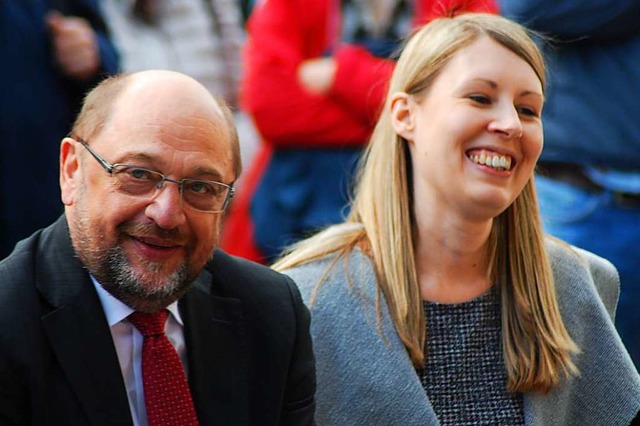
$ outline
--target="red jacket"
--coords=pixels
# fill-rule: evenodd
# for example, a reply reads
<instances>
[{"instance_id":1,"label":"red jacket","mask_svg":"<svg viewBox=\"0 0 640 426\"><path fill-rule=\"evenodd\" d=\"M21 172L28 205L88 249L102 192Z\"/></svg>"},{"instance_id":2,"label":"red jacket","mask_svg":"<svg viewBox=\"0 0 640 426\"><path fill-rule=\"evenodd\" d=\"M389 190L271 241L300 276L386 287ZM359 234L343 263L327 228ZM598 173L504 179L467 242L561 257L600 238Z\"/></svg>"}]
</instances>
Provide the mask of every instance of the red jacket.
<instances>
[{"instance_id":1,"label":"red jacket","mask_svg":"<svg viewBox=\"0 0 640 426\"><path fill-rule=\"evenodd\" d=\"M363 47L339 43L340 7L338 0L264 0L255 7L248 25L249 36L245 52L245 75L242 92L242 101L245 110L252 115L259 131L266 142L278 147L304 144L308 146L359 145L367 141L384 99L386 86L394 65L392 61L374 57ZM296 72L302 61L323 56L328 51L332 51L338 65L334 83L328 95L309 94L298 82ZM420 25L436 17L464 10L497 12L494 0L416 0L414 25Z\"/></svg>"}]
</instances>

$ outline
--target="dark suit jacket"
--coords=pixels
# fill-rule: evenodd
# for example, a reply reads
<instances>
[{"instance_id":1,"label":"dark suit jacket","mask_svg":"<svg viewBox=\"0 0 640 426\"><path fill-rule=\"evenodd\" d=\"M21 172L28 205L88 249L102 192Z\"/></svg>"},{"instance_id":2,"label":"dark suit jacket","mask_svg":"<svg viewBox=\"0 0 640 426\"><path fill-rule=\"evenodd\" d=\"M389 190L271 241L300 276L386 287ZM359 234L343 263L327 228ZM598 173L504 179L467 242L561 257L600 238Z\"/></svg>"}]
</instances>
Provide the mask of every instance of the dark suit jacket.
<instances>
[{"instance_id":1,"label":"dark suit jacket","mask_svg":"<svg viewBox=\"0 0 640 426\"><path fill-rule=\"evenodd\" d=\"M0 425L132 425L131 416L114 344L99 300L88 274L74 254L66 221L63 217L51 226L20 242L11 256L0 263ZM250 425L311 424L313 420L315 383L314 362L309 331L309 315L301 300L298 290L290 279L267 268L218 251L189 291L178 303L184 321L189 365L189 381L201 425Z\"/></svg>"}]
</instances>

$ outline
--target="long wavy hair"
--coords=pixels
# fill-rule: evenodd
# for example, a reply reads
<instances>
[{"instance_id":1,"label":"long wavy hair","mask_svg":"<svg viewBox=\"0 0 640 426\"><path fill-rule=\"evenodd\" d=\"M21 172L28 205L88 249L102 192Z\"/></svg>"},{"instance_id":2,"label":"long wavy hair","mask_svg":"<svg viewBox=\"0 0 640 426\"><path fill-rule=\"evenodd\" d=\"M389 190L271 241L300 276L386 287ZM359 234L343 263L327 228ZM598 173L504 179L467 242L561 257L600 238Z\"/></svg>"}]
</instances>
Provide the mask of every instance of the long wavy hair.
<instances>
[{"instance_id":1,"label":"long wavy hair","mask_svg":"<svg viewBox=\"0 0 640 426\"><path fill-rule=\"evenodd\" d=\"M411 160L406 140L396 134L391 123L389 102L392 94L402 92L415 96L424 95L443 68L456 53L481 37L489 37L508 49L528 63L545 87L545 65L540 52L525 29L512 21L496 15L469 13L450 18L440 18L422 27L409 38L400 56L390 82L386 105L373 133L360 165L351 212L345 223L333 226L294 246L272 267L282 270L313 261L331 254L347 255L357 247L371 258L377 276L378 290L385 298L396 330L415 366L423 367L425 359L426 326L415 263ZM577 372L572 356L578 349L568 334L559 311L550 263L546 251L532 175L521 193L507 209L494 219L488 242L491 281L500 287L504 359L508 376L508 389L512 391L548 391L564 377Z\"/></svg>"}]
</instances>

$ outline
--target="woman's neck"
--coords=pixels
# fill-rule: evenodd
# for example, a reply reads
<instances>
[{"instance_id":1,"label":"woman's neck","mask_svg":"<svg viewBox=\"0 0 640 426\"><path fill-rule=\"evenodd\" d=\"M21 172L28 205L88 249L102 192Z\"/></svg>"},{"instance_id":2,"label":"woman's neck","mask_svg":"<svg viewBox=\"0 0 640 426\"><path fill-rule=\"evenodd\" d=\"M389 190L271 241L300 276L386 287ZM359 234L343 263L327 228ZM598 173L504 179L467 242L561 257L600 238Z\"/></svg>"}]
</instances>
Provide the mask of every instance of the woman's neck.
<instances>
[{"instance_id":1,"label":"woman's neck","mask_svg":"<svg viewBox=\"0 0 640 426\"><path fill-rule=\"evenodd\" d=\"M491 287L488 242L492 222L475 223L460 221L449 220L443 222L442 218L427 220L423 218L417 220L415 241L416 257L416 266L422 299L442 303L459 303L474 299L485 292Z\"/></svg>"}]
</instances>

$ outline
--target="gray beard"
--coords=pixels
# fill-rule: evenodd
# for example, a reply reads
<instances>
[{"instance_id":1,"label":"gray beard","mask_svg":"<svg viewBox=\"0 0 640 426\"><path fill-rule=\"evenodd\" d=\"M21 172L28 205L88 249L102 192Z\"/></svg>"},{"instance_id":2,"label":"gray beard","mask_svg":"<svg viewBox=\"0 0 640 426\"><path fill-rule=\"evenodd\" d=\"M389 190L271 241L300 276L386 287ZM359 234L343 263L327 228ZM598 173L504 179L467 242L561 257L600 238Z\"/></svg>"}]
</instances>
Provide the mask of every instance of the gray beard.
<instances>
[{"instance_id":1,"label":"gray beard","mask_svg":"<svg viewBox=\"0 0 640 426\"><path fill-rule=\"evenodd\" d=\"M149 262L145 264L146 271L137 275L132 268L126 255L120 246L116 245L106 250L98 248L98 244L90 237L88 217L85 207L85 185L81 184L79 191L76 209L77 218L75 224L71 224L73 245L78 256L83 264L102 286L106 290L113 296L137 311L144 312L155 312L166 307L183 296L198 276L200 271L194 271L189 268L191 257L190 253L186 254L184 261L177 269L168 276L162 276L158 274L164 264L156 262ZM98 235L96 239L103 239L103 235ZM210 258L214 255L212 250Z\"/></svg>"},{"instance_id":2,"label":"gray beard","mask_svg":"<svg viewBox=\"0 0 640 426\"><path fill-rule=\"evenodd\" d=\"M155 312L166 307L184 295L200 272L189 271L190 256L187 254L183 263L173 272L167 276L162 276L158 274L164 264L156 262L147 262L145 266L146 271L140 274L135 273L121 247L117 245L106 250L99 250L85 231L87 224L83 217L77 222L79 232L74 232L74 246L77 254L83 264L106 291L138 312Z\"/></svg>"},{"instance_id":3,"label":"gray beard","mask_svg":"<svg viewBox=\"0 0 640 426\"><path fill-rule=\"evenodd\" d=\"M188 258L173 272L168 276L162 276L158 275L164 264L155 262L149 262L145 265L147 273L136 274L130 266L127 257L118 245L109 249L106 254L98 259L98 265L90 270L102 286L112 295L137 311L146 312L154 312L167 306L183 296L197 276L188 272Z\"/></svg>"}]
</instances>

